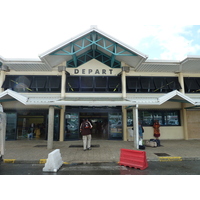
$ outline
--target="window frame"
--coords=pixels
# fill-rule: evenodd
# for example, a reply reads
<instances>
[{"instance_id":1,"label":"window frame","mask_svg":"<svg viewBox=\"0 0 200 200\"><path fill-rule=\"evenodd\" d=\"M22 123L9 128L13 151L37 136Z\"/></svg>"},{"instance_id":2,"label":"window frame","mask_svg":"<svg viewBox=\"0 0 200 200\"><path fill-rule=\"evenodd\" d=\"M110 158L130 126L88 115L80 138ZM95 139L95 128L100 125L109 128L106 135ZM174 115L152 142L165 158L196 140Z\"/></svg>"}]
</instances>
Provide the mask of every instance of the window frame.
<instances>
[{"instance_id":1,"label":"window frame","mask_svg":"<svg viewBox=\"0 0 200 200\"><path fill-rule=\"evenodd\" d=\"M165 109L155 109L157 110L151 109L139 109L138 112L139 120L143 126L150 127L148 126L153 126L153 124L154 120L158 120L160 121L160 125L164 127L168 126L172 127L170 126L181 126L180 110L175 109L171 110ZM131 109L127 110L127 126L132 126L131 119L133 122L133 114ZM146 124L144 123L144 119L141 115L142 112L149 112L149 115L153 116L149 119L151 122L150 124ZM169 114L170 112L173 113L173 112L176 113L176 119L174 119L174 125L173 123L169 124L169 122L166 122L170 120L169 118ZM171 115L171 118L173 118L173 115ZM159 114L161 115L158 115Z\"/></svg>"}]
</instances>

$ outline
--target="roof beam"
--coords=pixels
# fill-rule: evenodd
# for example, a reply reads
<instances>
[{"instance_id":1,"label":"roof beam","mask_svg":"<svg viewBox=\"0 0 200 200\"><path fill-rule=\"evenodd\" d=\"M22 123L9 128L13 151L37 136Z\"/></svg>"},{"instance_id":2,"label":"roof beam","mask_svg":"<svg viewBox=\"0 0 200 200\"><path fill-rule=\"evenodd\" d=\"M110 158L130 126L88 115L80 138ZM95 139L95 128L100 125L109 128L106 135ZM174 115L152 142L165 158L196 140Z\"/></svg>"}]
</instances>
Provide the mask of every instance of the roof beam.
<instances>
[{"instance_id":1,"label":"roof beam","mask_svg":"<svg viewBox=\"0 0 200 200\"><path fill-rule=\"evenodd\" d=\"M75 51L74 47L74 43L71 43L71 49L72 57L74 64L75 67L77 67L77 58L75 53L73 52Z\"/></svg>"}]
</instances>

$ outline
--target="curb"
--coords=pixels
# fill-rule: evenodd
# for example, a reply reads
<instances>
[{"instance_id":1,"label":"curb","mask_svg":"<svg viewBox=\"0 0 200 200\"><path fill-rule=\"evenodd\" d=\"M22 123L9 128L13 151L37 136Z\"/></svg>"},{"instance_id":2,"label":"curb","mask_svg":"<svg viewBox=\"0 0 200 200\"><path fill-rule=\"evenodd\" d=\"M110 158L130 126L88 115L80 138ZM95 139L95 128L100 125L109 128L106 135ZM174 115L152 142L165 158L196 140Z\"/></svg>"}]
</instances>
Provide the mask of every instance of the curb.
<instances>
[{"instance_id":1,"label":"curb","mask_svg":"<svg viewBox=\"0 0 200 200\"><path fill-rule=\"evenodd\" d=\"M47 159L31 160L24 160L8 159L3 159L3 163L18 164L45 164L47 160ZM72 165L85 164L89 164L104 163L117 163L118 165L118 162L110 161L111 162L107 161L81 161L79 162L63 162L64 165Z\"/></svg>"},{"instance_id":2,"label":"curb","mask_svg":"<svg viewBox=\"0 0 200 200\"><path fill-rule=\"evenodd\" d=\"M171 162L180 161L178 162L185 161L199 161L200 159L200 157L160 157L156 159L147 159L148 162ZM8 159L3 159L3 163L18 164L45 164L47 160L48 159L31 160L26 160ZM68 165L85 164L105 163L116 163L118 164L119 160L118 162L112 161L81 161L79 162L63 162L64 165Z\"/></svg>"}]
</instances>

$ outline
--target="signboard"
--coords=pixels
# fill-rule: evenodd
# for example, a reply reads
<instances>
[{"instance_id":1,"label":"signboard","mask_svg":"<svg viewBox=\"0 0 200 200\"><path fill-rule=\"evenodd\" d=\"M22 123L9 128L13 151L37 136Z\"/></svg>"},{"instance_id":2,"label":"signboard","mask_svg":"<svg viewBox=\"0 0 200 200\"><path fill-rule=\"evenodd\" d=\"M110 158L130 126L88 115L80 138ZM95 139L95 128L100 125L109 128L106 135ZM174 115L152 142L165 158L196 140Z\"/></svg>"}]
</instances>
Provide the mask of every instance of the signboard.
<instances>
[{"instance_id":1,"label":"signboard","mask_svg":"<svg viewBox=\"0 0 200 200\"><path fill-rule=\"evenodd\" d=\"M86 63L76 68L66 68L66 69L70 74L71 75L85 76L83 75L91 76L116 76L120 73L122 69L120 68L110 68L110 67L95 59L92 59Z\"/></svg>"},{"instance_id":2,"label":"signboard","mask_svg":"<svg viewBox=\"0 0 200 200\"><path fill-rule=\"evenodd\" d=\"M6 126L6 114L2 112L0 112L0 156L1 158L4 154L5 146L5 142Z\"/></svg>"}]
</instances>

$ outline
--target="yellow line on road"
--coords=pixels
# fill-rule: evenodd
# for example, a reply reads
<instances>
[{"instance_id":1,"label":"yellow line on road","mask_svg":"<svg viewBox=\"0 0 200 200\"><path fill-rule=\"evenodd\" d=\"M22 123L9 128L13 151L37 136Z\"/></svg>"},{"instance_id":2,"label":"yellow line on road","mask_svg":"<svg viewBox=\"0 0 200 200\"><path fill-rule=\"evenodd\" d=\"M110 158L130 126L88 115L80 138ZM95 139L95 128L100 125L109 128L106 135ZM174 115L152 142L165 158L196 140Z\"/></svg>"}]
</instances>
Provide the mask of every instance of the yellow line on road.
<instances>
[{"instance_id":1,"label":"yellow line on road","mask_svg":"<svg viewBox=\"0 0 200 200\"><path fill-rule=\"evenodd\" d=\"M6 163L15 163L16 159L4 159L3 162Z\"/></svg>"},{"instance_id":2,"label":"yellow line on road","mask_svg":"<svg viewBox=\"0 0 200 200\"><path fill-rule=\"evenodd\" d=\"M159 157L159 161L163 162L170 161L182 161L182 157Z\"/></svg>"},{"instance_id":3,"label":"yellow line on road","mask_svg":"<svg viewBox=\"0 0 200 200\"><path fill-rule=\"evenodd\" d=\"M40 159L39 162L39 164L45 164L47 159Z\"/></svg>"}]
</instances>

